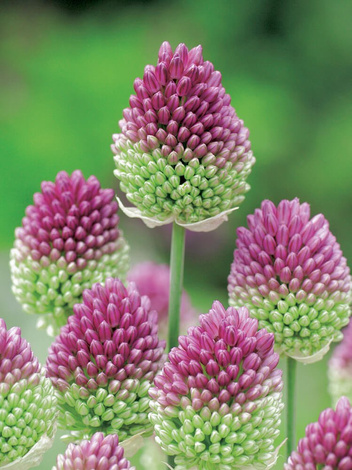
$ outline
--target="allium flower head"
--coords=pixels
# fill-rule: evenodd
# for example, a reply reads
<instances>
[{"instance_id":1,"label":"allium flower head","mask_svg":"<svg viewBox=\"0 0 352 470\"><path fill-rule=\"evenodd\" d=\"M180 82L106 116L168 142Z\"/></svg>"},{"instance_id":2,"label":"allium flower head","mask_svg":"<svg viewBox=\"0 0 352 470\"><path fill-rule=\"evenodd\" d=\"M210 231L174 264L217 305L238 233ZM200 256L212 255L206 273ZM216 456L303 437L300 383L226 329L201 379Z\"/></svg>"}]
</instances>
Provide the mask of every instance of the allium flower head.
<instances>
[{"instance_id":1,"label":"allium flower head","mask_svg":"<svg viewBox=\"0 0 352 470\"><path fill-rule=\"evenodd\" d=\"M200 326L189 328L187 336L179 336L179 346L172 349L161 373L154 380L155 387L149 391L152 397L150 419L154 426L157 441L168 455L175 455L176 469L187 469L195 467L200 470L213 470L215 466L221 470L229 470L238 467L269 469L276 459L273 443L279 433L278 429L282 407L282 372L276 368L279 360L278 354L273 352L274 336L263 329L258 331L258 321L249 317L249 311L244 307L237 310L231 307L226 310L217 300L208 314L200 315Z\"/></svg>"},{"instance_id":2,"label":"allium flower head","mask_svg":"<svg viewBox=\"0 0 352 470\"><path fill-rule=\"evenodd\" d=\"M306 203L300 204L298 199L281 201L277 207L269 200L264 200L260 208L247 218L249 228L240 227L237 231L237 248L234 252L234 259L228 281L230 304L237 307L243 305L250 309L251 315L259 320L259 326L275 334L275 342L277 350L305 363L318 361L329 348L331 341L339 341L343 337L340 331L347 323L351 313L350 306L351 277L339 245L329 229L328 222L321 213L310 219L310 206Z\"/></svg>"},{"instance_id":3,"label":"allium flower head","mask_svg":"<svg viewBox=\"0 0 352 470\"><path fill-rule=\"evenodd\" d=\"M170 280L170 269L168 265L164 264L158 264L151 262L145 262L135 265L129 272L127 278L136 284L137 288L141 295L147 295L151 302L151 309L157 311L158 315L158 322L159 336L166 338L168 323L168 319ZM193 309L189 298L185 290L182 295L180 317L180 327L182 332L186 332L188 327L196 323L198 319L195 309Z\"/></svg>"},{"instance_id":4,"label":"allium flower head","mask_svg":"<svg viewBox=\"0 0 352 470\"><path fill-rule=\"evenodd\" d=\"M179 44L173 53L169 42L161 44L157 66L146 65L142 79L137 78L134 83L135 95L130 96L130 107L124 110L120 125L122 133L113 135L116 167L115 174L120 181L121 189L138 209L127 209L127 215L144 218L145 222L151 226L160 225L176 220L180 225L185 224L191 229L209 231L226 219L226 214L240 204L249 188L246 179L255 161L248 138L249 133L231 105L231 100L221 83L221 73L215 70L213 64L203 60L201 45L190 50L183 44ZM209 219L208 224L198 222Z\"/></svg>"},{"instance_id":5,"label":"allium flower head","mask_svg":"<svg viewBox=\"0 0 352 470\"><path fill-rule=\"evenodd\" d=\"M343 334L344 336L342 342L335 348L332 356L329 362L328 372L329 378L329 388L334 405L341 396L346 396L352 403L352 322L350 321L349 325L344 329Z\"/></svg>"},{"instance_id":6,"label":"allium flower head","mask_svg":"<svg viewBox=\"0 0 352 470\"><path fill-rule=\"evenodd\" d=\"M78 438L89 437L96 431L112 434L118 434L121 441L140 432L151 433L151 426L148 420L149 402L148 391L155 376L162 365L165 342L159 340L157 333L157 313L150 310L150 300L145 296L140 296L132 282L126 289L120 280L108 278L104 286L97 284L83 292L83 303L74 305L74 315L69 317L67 325L61 328L61 332L50 348L47 363L47 372L58 392L60 414L58 423Z\"/></svg>"},{"instance_id":7,"label":"allium flower head","mask_svg":"<svg viewBox=\"0 0 352 470\"><path fill-rule=\"evenodd\" d=\"M352 470L352 412L350 404L346 397L341 397L336 406L336 411L329 408L325 410L321 413L317 422L308 425L306 429L306 436L299 441L297 451L293 451L288 461L284 466L284 470L315 470L319 469L330 470Z\"/></svg>"},{"instance_id":8,"label":"allium flower head","mask_svg":"<svg viewBox=\"0 0 352 470\"><path fill-rule=\"evenodd\" d=\"M124 456L124 449L119 444L118 436L115 434L104 436L103 432L96 432L90 440L83 440L79 445L69 444L64 455L58 454L56 466L53 470L123 470L136 470Z\"/></svg>"},{"instance_id":9,"label":"allium flower head","mask_svg":"<svg viewBox=\"0 0 352 470\"><path fill-rule=\"evenodd\" d=\"M50 379L46 378L44 372L26 340L22 339L20 328L15 327L8 330L4 320L0 318L0 467L16 461L16 467L25 470L40 463L43 453L51 447L55 431L55 426L57 411L55 393Z\"/></svg>"},{"instance_id":10,"label":"allium flower head","mask_svg":"<svg viewBox=\"0 0 352 470\"><path fill-rule=\"evenodd\" d=\"M45 181L41 186L41 192L34 194L34 205L28 207L21 227L16 229L16 238L10 262L14 294L27 313L43 314L41 326L49 327L48 333L52 335L58 332L61 325L65 324L74 304L81 301L83 289L90 287L95 282L103 282L107 276L125 276L128 269L128 248L117 225L119 220L117 213L118 206L112 189L101 189L99 181L92 175L86 181L80 171L74 171L71 176L63 171L58 174L54 183Z\"/></svg>"}]
</instances>

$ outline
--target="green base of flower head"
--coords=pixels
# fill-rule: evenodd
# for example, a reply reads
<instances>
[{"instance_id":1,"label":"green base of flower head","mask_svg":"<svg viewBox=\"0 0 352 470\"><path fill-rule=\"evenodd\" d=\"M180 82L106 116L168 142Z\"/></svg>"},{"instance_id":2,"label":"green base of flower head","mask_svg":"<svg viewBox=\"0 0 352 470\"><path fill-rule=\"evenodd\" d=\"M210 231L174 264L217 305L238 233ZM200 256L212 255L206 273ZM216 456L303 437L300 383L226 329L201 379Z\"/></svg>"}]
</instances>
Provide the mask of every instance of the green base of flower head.
<instances>
[{"instance_id":1,"label":"green base of flower head","mask_svg":"<svg viewBox=\"0 0 352 470\"><path fill-rule=\"evenodd\" d=\"M57 403L53 387L50 380L42 373L33 373L29 379L21 379L17 381L11 386L6 382L0 383L0 466L16 461L26 455L44 435L52 438L55 432L56 428Z\"/></svg>"},{"instance_id":2,"label":"green base of flower head","mask_svg":"<svg viewBox=\"0 0 352 470\"><path fill-rule=\"evenodd\" d=\"M159 148L147 153L142 151L139 143L134 143L122 137L116 144L118 154L115 158L116 168L115 175L120 181L120 188L127 194L127 199L140 209L143 215L164 220L173 215L177 221L185 223L194 223L219 214L240 204L250 187L245 181L250 173L255 161L251 151L245 153L244 150L235 163L227 162L221 169L216 164L217 158L212 153L200 158L193 158L189 161L181 157L177 163L173 163L163 156Z\"/></svg>"},{"instance_id":3,"label":"green base of flower head","mask_svg":"<svg viewBox=\"0 0 352 470\"><path fill-rule=\"evenodd\" d=\"M140 382L136 379L127 379L122 382L115 380L111 381L109 385L92 390L73 384L64 392L57 392L59 413L58 423L60 428L71 431L66 440L77 441L90 438L96 432L102 432L106 434L118 434L120 442L139 433L143 433L143 438L151 435L153 430L148 418L150 399L148 393L151 384L149 380Z\"/></svg>"},{"instance_id":4,"label":"green base of flower head","mask_svg":"<svg viewBox=\"0 0 352 470\"><path fill-rule=\"evenodd\" d=\"M182 399L181 406L164 408L156 401L152 400L150 404L152 411L148 417L154 426L157 441L166 454L175 456L176 470L185 470L194 467L200 470L213 470L215 467L220 470L230 470L234 468L249 465L266 468L267 462L272 459L274 448L273 442L279 434L280 415L283 407L281 393L277 392L269 396L252 401L241 406L237 403L227 404L222 404L217 411L211 411L206 405L199 411L193 410L190 400ZM246 409L249 405L251 409Z\"/></svg>"},{"instance_id":5,"label":"green base of flower head","mask_svg":"<svg viewBox=\"0 0 352 470\"><path fill-rule=\"evenodd\" d=\"M275 347L278 352L294 357L299 356L305 357L317 354L332 341L336 342L341 341L343 335L340 330L349 323L350 309L345 293L337 292L326 298L317 298L313 293L307 294L299 292L303 296L297 297L293 292L280 296L278 292L271 291L268 298L264 298L254 289L245 292L237 285L229 299L229 304L235 307L246 306L249 310L252 317L258 319L260 328L264 328L275 335Z\"/></svg>"},{"instance_id":6,"label":"green base of flower head","mask_svg":"<svg viewBox=\"0 0 352 470\"><path fill-rule=\"evenodd\" d=\"M45 329L50 336L55 336L60 332L60 327L66 324L68 318L72 313L73 304L81 302L83 290L89 288L96 282L103 283L106 277L117 277L124 281L129 267L129 246L121 234L117 242L116 252L109 254L104 254L98 259L89 260L85 269L79 270L75 263L69 263L62 257L57 261L53 262L47 257L42 257L40 261L34 261L29 254L23 260L23 252L26 248L20 240L16 240L14 248L11 250L10 263L13 283L12 288L14 294L26 313L41 315L36 326L41 329Z\"/></svg>"}]
</instances>

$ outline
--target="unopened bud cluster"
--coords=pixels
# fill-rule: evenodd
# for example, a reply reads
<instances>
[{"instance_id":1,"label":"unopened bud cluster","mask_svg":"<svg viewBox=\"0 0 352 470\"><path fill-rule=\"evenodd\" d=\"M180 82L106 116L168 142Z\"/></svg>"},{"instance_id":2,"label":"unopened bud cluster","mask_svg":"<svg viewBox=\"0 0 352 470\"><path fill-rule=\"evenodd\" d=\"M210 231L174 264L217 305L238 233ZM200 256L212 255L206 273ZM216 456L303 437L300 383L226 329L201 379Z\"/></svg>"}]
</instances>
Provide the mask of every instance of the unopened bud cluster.
<instances>
[{"instance_id":1,"label":"unopened bud cluster","mask_svg":"<svg viewBox=\"0 0 352 470\"><path fill-rule=\"evenodd\" d=\"M187 336L179 336L179 347L172 349L161 373L154 380L155 387L149 391L152 397L150 419L154 426L156 440L167 454L175 456L176 469L189 469L194 467L200 470L211 470L217 466L223 470L250 465L254 468L270 468L275 461L273 442L279 433L278 429L282 407L282 372L276 368L279 360L278 354L273 352L274 336L263 329L258 331L258 321L249 317L249 311L244 307L237 310L231 307L226 310L217 300L208 314L200 315L200 327L190 327Z\"/></svg>"},{"instance_id":2,"label":"unopened bud cluster","mask_svg":"<svg viewBox=\"0 0 352 470\"><path fill-rule=\"evenodd\" d=\"M231 100L221 83L221 73L215 70L213 64L203 60L201 45L190 50L182 43L173 52L169 43L164 42L160 48L157 66L147 65L144 71L143 79L137 78L134 83L135 95L130 96L130 107L124 110L120 125L122 133L113 135L116 167L115 174L120 181L121 190L127 194L127 198L140 210L142 215L163 220L171 218L181 223L193 223L215 216L240 204L249 188L246 179L255 161L248 138L249 133L231 105Z\"/></svg>"},{"instance_id":3,"label":"unopened bud cluster","mask_svg":"<svg viewBox=\"0 0 352 470\"><path fill-rule=\"evenodd\" d=\"M81 301L83 289L91 287L94 282L103 282L107 276L125 276L128 269L128 248L118 228L117 203L114 199L114 191L110 189L101 189L99 181L93 176L85 180L80 171L74 171L71 176L63 171L58 174L54 183L45 181L41 186L41 192L34 194L34 205L28 207L21 227L16 229L16 239L11 254L11 270L14 294L27 313L44 315L41 322L41 327L49 327L48 333L53 335L59 333L59 327L65 324L74 304Z\"/></svg>"},{"instance_id":4,"label":"unopened bud cluster","mask_svg":"<svg viewBox=\"0 0 352 470\"><path fill-rule=\"evenodd\" d=\"M124 450L119 444L118 436L113 434L105 436L101 431L94 434L90 440L83 440L78 446L72 443L68 445L67 449L64 454L58 454L56 466L52 470L136 470L124 456Z\"/></svg>"},{"instance_id":5,"label":"unopened bud cluster","mask_svg":"<svg viewBox=\"0 0 352 470\"><path fill-rule=\"evenodd\" d=\"M249 308L252 316L258 319L260 327L274 333L276 346L279 351L303 361L308 358L319 359L321 352L328 348L331 341L338 341L342 339L341 329L347 325L350 314L351 288L351 279L350 272L336 239L330 231L328 222L321 213L310 219L310 209L307 203L300 204L298 199L281 201L277 207L269 200L264 201L254 214L248 216L248 229L243 227L238 228L237 248L234 253L234 259L228 281L230 304L237 307L243 305Z\"/></svg>"},{"instance_id":6,"label":"unopened bud cluster","mask_svg":"<svg viewBox=\"0 0 352 470\"><path fill-rule=\"evenodd\" d=\"M127 288L117 279L108 278L104 286L97 284L83 292L83 303L74 305L74 312L50 348L47 363L47 372L57 390L60 410L59 423L63 429L67 429L77 438L89 437L96 431L119 435L120 442L132 435L142 432L148 435L152 430L148 417L150 399L147 392L162 364L165 342L158 339L157 312L150 310L150 301L146 296L140 296L133 283L129 284Z\"/></svg>"},{"instance_id":7,"label":"unopened bud cluster","mask_svg":"<svg viewBox=\"0 0 352 470\"><path fill-rule=\"evenodd\" d=\"M55 426L57 411L54 389L49 379L45 377L44 372L26 340L22 339L20 329L16 327L7 330L4 320L0 318L0 466L21 459L33 450L40 462L42 453L51 446L51 440L55 432ZM22 463L23 467L19 464L19 468L31 468Z\"/></svg>"},{"instance_id":8,"label":"unopened bud cluster","mask_svg":"<svg viewBox=\"0 0 352 470\"><path fill-rule=\"evenodd\" d=\"M334 470L350 470L352 467L352 410L349 402L346 397L342 397L338 402L335 410L328 408L320 414L318 422L307 425L305 437L300 440L298 444L297 451L293 451L288 461L284 466L284 470L315 470L319 469Z\"/></svg>"}]
</instances>

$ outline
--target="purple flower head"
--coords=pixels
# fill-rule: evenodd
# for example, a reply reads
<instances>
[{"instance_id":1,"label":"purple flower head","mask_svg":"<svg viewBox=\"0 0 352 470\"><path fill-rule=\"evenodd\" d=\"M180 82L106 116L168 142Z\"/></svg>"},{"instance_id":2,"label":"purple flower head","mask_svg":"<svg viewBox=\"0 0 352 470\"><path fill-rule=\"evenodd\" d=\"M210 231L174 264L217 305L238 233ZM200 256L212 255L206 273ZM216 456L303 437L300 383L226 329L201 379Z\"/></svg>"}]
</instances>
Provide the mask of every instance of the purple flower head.
<instances>
[{"instance_id":1,"label":"purple flower head","mask_svg":"<svg viewBox=\"0 0 352 470\"><path fill-rule=\"evenodd\" d=\"M74 306L74 312L50 348L47 363L47 373L58 392L60 414L59 421L61 427L70 431L79 438L89 437L96 431L112 434L118 434L121 441L140 432L151 433L151 426L148 420L149 402L148 391L155 376L162 366L165 342L158 339L157 312L150 310L150 300L145 296L140 296L132 282L126 289L119 279L107 278L105 285L95 284L92 289L83 291L83 302Z\"/></svg>"},{"instance_id":2,"label":"purple flower head","mask_svg":"<svg viewBox=\"0 0 352 470\"><path fill-rule=\"evenodd\" d=\"M336 403L339 397L346 396L352 403L352 323L351 320L349 324L343 331L343 339L339 345L335 348L332 356L329 362L328 372L329 378L329 389L334 403Z\"/></svg>"},{"instance_id":3,"label":"purple flower head","mask_svg":"<svg viewBox=\"0 0 352 470\"><path fill-rule=\"evenodd\" d=\"M325 410L321 413L317 422L308 425L306 429L306 436L299 441L297 451L293 451L288 461L284 466L284 470L315 470L319 469L330 470L352 470L352 412L350 404L346 397L341 397L336 406L336 411L329 408Z\"/></svg>"},{"instance_id":4,"label":"purple flower head","mask_svg":"<svg viewBox=\"0 0 352 470\"><path fill-rule=\"evenodd\" d=\"M68 316L72 314L72 306L81 300L83 290L89 287L95 282L103 282L107 276L125 276L129 265L128 248L118 228L119 218L117 214L118 205L114 198L114 191L110 189L101 189L99 181L93 176L85 180L81 172L77 170L70 177L64 170L58 174L54 183L45 181L41 186L41 192L34 194L34 205L27 207L22 223L22 227L16 229L16 238L10 262L14 294L27 313L44 314L40 326L48 328L48 333L52 335L58 333L60 326L66 323Z\"/></svg>"},{"instance_id":5,"label":"purple flower head","mask_svg":"<svg viewBox=\"0 0 352 470\"><path fill-rule=\"evenodd\" d=\"M165 264L156 264L152 262L144 262L136 265L131 269L127 276L128 280L135 283L141 295L147 295L151 302L151 309L157 311L158 315L158 322L159 336L166 338L168 322L169 294L170 270L169 266ZM180 316L181 324L181 331L186 332L189 326L195 324L198 319L196 312L192 307L190 300L185 290L182 295Z\"/></svg>"},{"instance_id":6,"label":"purple flower head","mask_svg":"<svg viewBox=\"0 0 352 470\"><path fill-rule=\"evenodd\" d=\"M130 107L124 110L122 119L119 123L122 133L113 135L116 167L115 174L120 181L121 189L138 209L127 210L127 215L139 216L151 225L160 225L175 220L180 224L194 224L209 218L219 219L221 214L231 211L244 200L244 195L249 189L246 179L255 161L250 149L249 132L231 105L231 100L221 83L221 73L215 70L213 64L203 60L201 45L190 50L183 44L179 44L173 53L169 42L161 44L157 66L146 65L142 79L137 78L134 83L135 94L130 96ZM208 231L216 226L199 228L199 224L192 229Z\"/></svg>"},{"instance_id":7,"label":"purple flower head","mask_svg":"<svg viewBox=\"0 0 352 470\"><path fill-rule=\"evenodd\" d=\"M79 445L69 444L64 455L58 455L56 465L52 470L136 470L124 456L124 451L123 447L119 445L119 440L116 434L104 436L103 432L96 432L90 440L83 440Z\"/></svg>"},{"instance_id":8,"label":"purple flower head","mask_svg":"<svg viewBox=\"0 0 352 470\"><path fill-rule=\"evenodd\" d=\"M154 426L157 441L168 455L175 455L176 469L190 468L194 466L200 470L209 470L218 465L222 468L229 468L251 465L255 468L270 468L275 460L273 442L279 433L278 429L282 407L282 372L276 368L280 357L273 350L274 336L263 329L258 331L258 321L249 317L249 311L244 307L237 309L231 307L226 310L217 300L208 314L199 315L200 326L188 328L188 336L179 336L179 346L172 349L161 373L154 380L155 387L149 391L152 397L150 419Z\"/></svg>"},{"instance_id":9,"label":"purple flower head","mask_svg":"<svg viewBox=\"0 0 352 470\"><path fill-rule=\"evenodd\" d=\"M269 200L263 201L260 209L247 217L248 229L243 227L238 228L237 248L234 252L234 259L228 281L230 304L237 307L243 305L250 309L251 315L259 320L259 326L275 334L275 343L278 351L306 363L318 360L327 352L331 341L340 341L342 337L340 330L347 324L351 311L349 304L351 297L351 276L339 245L330 230L328 222L321 213L310 219L310 206L306 203L301 203L297 198L291 201L282 200L277 207Z\"/></svg>"},{"instance_id":10,"label":"purple flower head","mask_svg":"<svg viewBox=\"0 0 352 470\"><path fill-rule=\"evenodd\" d=\"M0 318L0 466L13 462L18 462L18 468L25 470L34 466L34 461L38 465L42 458L43 453L51 447L56 427L57 403L54 390L50 380L46 378L44 372L26 340L21 337L21 330L17 327L7 330L5 321Z\"/></svg>"}]
</instances>

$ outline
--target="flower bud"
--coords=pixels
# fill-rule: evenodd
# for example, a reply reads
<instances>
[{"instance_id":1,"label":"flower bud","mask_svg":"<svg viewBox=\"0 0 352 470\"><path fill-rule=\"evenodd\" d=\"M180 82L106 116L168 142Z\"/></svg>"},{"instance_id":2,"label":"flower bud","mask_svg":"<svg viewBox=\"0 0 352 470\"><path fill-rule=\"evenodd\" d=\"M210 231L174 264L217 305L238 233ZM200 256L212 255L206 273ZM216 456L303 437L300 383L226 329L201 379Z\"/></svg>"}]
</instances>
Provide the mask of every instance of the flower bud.
<instances>
[{"instance_id":1,"label":"flower bud","mask_svg":"<svg viewBox=\"0 0 352 470\"><path fill-rule=\"evenodd\" d=\"M175 456L176 469L193 468L204 470L211 468L234 468L251 466L251 468L270 468L276 459L273 443L279 433L280 415L282 408L282 373L277 367L279 356L273 350L274 336L263 329L258 331L258 320L250 318L248 310L244 307L237 309L231 307L226 310L217 300L208 314L200 315L200 326L188 328L188 336L179 336L179 346L172 349L161 373L154 380L155 387L150 390L152 411L149 417L154 426L156 440L167 454Z\"/></svg>"},{"instance_id":2,"label":"flower bud","mask_svg":"<svg viewBox=\"0 0 352 470\"><path fill-rule=\"evenodd\" d=\"M284 470L319 469L317 468L347 470L352 468L352 458L351 454L352 442L352 412L350 404L346 397L342 397L337 403L335 411L329 408L323 411L319 417L318 422L310 424L306 427L306 433L304 438L300 439L298 444L297 451L293 451L286 464L284 464Z\"/></svg>"},{"instance_id":3,"label":"flower bud","mask_svg":"<svg viewBox=\"0 0 352 470\"><path fill-rule=\"evenodd\" d=\"M54 389L49 379L45 377L44 372L26 340L22 338L20 328L15 327L8 330L4 320L0 318L0 453L0 466L6 468L7 464L16 463L16 468L26 470L39 464L43 455L52 445L56 429L57 405Z\"/></svg>"},{"instance_id":4,"label":"flower bud","mask_svg":"<svg viewBox=\"0 0 352 470\"><path fill-rule=\"evenodd\" d=\"M248 130L239 119L221 82L221 75L210 62L204 62L201 45L189 51L184 44L180 44L173 53L169 43L163 43L160 49L157 67L148 66L142 79L135 80L135 96L130 98L130 108L124 109L124 119L120 121L121 133L113 135L116 168L115 175L120 181L120 188L137 208L122 208L130 217L141 217L148 226L162 225L174 221L194 231L210 231L227 219L227 214L236 208L242 202L249 187L246 180L255 162L251 149Z\"/></svg>"},{"instance_id":5,"label":"flower bud","mask_svg":"<svg viewBox=\"0 0 352 470\"><path fill-rule=\"evenodd\" d=\"M69 469L92 470L136 470L124 456L124 451L123 447L119 445L119 440L116 434L104 436L103 432L96 432L90 440L83 440L80 444L76 445L72 443L69 444L64 454L58 455L56 465L52 470L65 470Z\"/></svg>"},{"instance_id":6,"label":"flower bud","mask_svg":"<svg viewBox=\"0 0 352 470\"><path fill-rule=\"evenodd\" d=\"M47 363L47 373L58 393L59 407L59 426L68 430L78 439L92 436L94 432L99 431L110 434L118 434L121 441L142 431L147 436L153 430L148 420L149 402L148 391L155 376L162 365L165 342L158 339L157 313L150 310L150 300L145 296L141 296L131 282L126 289L119 279L107 278L105 285L95 284L92 289L83 291L83 303L74 305L74 312L50 348Z\"/></svg>"},{"instance_id":7,"label":"flower bud","mask_svg":"<svg viewBox=\"0 0 352 470\"><path fill-rule=\"evenodd\" d=\"M297 198L291 201L282 200L277 207L269 200L263 201L260 209L248 217L248 228L240 227L237 231L237 247L228 280L229 303L236 307L244 305L250 310L251 316L257 318L260 326L275 335L275 344L278 351L305 363L317 361L327 352L332 341L340 341L342 337L341 329L347 325L351 311L350 307L351 295L351 278L349 269L336 239L330 231L328 222L321 213L310 219L310 209L308 203L301 203Z\"/></svg>"},{"instance_id":8,"label":"flower bud","mask_svg":"<svg viewBox=\"0 0 352 470\"><path fill-rule=\"evenodd\" d=\"M101 189L99 181L93 176L85 180L81 172L77 170L70 176L65 172L58 173L55 182L42 182L41 192L34 195L34 205L28 207L21 227L16 229L16 237L10 260L13 291L17 299L27 313L43 315L38 323L38 327L46 327L49 335L58 334L60 326L65 324L74 304L81 301L83 289L90 287L95 282L103 282L107 276L119 276L124 278L129 266L128 247L118 227L119 218L117 214L118 205L114 198L113 189Z\"/></svg>"}]
</instances>

